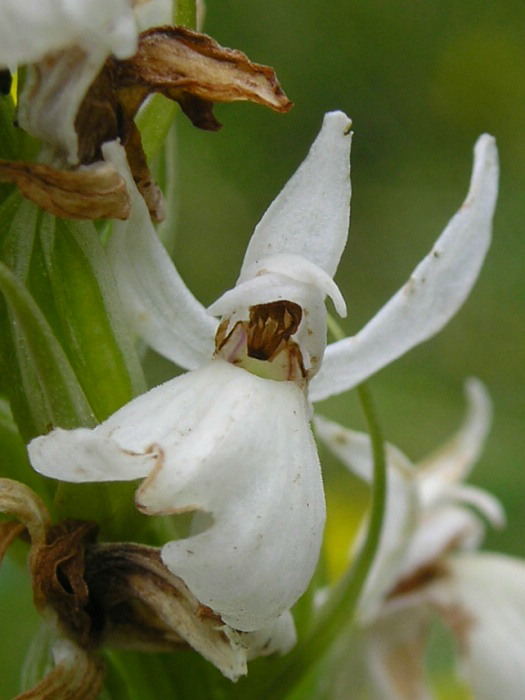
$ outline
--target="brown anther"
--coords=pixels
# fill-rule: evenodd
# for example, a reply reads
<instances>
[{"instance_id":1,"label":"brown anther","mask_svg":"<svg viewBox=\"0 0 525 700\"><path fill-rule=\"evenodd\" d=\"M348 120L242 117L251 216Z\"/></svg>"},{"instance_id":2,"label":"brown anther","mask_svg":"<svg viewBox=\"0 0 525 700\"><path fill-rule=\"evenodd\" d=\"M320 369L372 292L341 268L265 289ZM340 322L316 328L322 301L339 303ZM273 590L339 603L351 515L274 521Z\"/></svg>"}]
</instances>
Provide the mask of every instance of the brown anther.
<instances>
[{"instance_id":1,"label":"brown anther","mask_svg":"<svg viewBox=\"0 0 525 700\"><path fill-rule=\"evenodd\" d=\"M247 329L247 342L248 356L261 360L270 361L279 353L290 338L297 330L301 321L302 315L301 307L296 303L288 301L279 301L250 307L250 318Z\"/></svg>"}]
</instances>

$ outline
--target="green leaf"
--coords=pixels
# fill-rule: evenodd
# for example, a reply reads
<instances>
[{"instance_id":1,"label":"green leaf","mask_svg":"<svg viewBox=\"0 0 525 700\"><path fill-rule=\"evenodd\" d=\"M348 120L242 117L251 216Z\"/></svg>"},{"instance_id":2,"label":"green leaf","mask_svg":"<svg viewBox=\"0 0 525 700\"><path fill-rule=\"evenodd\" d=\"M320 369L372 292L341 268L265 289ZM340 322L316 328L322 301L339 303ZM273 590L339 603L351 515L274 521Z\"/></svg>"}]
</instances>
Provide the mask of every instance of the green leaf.
<instances>
[{"instance_id":1,"label":"green leaf","mask_svg":"<svg viewBox=\"0 0 525 700\"><path fill-rule=\"evenodd\" d=\"M21 370L18 362L17 351L12 332L12 324L7 305L0 294L0 331L2 339L0 346L0 384L9 398L12 410L22 436L26 441L40 432L37 423L46 423L44 418L40 422L36 416L36 405L32 408L25 393ZM25 279L29 265L33 245L36 222L36 208L24 200L18 192L14 192L0 207L0 257Z\"/></svg>"},{"instance_id":2,"label":"green leaf","mask_svg":"<svg viewBox=\"0 0 525 700\"><path fill-rule=\"evenodd\" d=\"M37 492L42 493L48 488L46 480L34 471L30 465L24 443L14 421L9 404L4 398L0 398L0 477L9 478L23 482Z\"/></svg>"},{"instance_id":3,"label":"green leaf","mask_svg":"<svg viewBox=\"0 0 525 700\"><path fill-rule=\"evenodd\" d=\"M148 654L138 652L118 651L105 652L105 657L107 664L107 678L105 686L105 693L102 697L114 700L157 700L162 697L172 700L225 700L232 695L230 691L236 686L223 677L220 672L196 653L184 648L180 652Z\"/></svg>"},{"instance_id":4,"label":"green leaf","mask_svg":"<svg viewBox=\"0 0 525 700\"><path fill-rule=\"evenodd\" d=\"M151 170L154 178L162 190L164 197L166 215L164 220L158 225L157 230L159 237L170 254L173 252L175 244L179 211L179 183L177 163L177 144L175 123L173 123L167 134L164 148L158 154L152 164Z\"/></svg>"},{"instance_id":5,"label":"green leaf","mask_svg":"<svg viewBox=\"0 0 525 700\"><path fill-rule=\"evenodd\" d=\"M164 145L169 130L174 120L179 106L174 102L161 95L155 94L151 99L144 107L141 111L136 121L141 133L142 145L146 155L147 161L150 162L160 151Z\"/></svg>"},{"instance_id":6,"label":"green leaf","mask_svg":"<svg viewBox=\"0 0 525 700\"><path fill-rule=\"evenodd\" d=\"M136 122L141 134L142 143L148 162L158 155L164 145L170 128L175 118L178 108L177 104L156 93L151 99L141 110ZM196 29L196 0L177 0L174 4L173 16L175 25L185 26L192 29Z\"/></svg>"},{"instance_id":7,"label":"green leaf","mask_svg":"<svg viewBox=\"0 0 525 700\"><path fill-rule=\"evenodd\" d=\"M16 110L12 95L0 96L0 158L7 160L34 160L38 149L37 141L20 128L15 126L16 120Z\"/></svg>"},{"instance_id":8,"label":"green leaf","mask_svg":"<svg viewBox=\"0 0 525 700\"><path fill-rule=\"evenodd\" d=\"M196 0L177 0L174 10L175 24L185 26L194 29L196 28Z\"/></svg>"},{"instance_id":9,"label":"green leaf","mask_svg":"<svg viewBox=\"0 0 525 700\"><path fill-rule=\"evenodd\" d=\"M12 269L18 278L25 282L27 278L39 217L39 209L32 203L24 199L18 192L14 192L0 207L0 236L1 244L0 255L1 259L8 267Z\"/></svg>"},{"instance_id":10,"label":"green leaf","mask_svg":"<svg viewBox=\"0 0 525 700\"><path fill-rule=\"evenodd\" d=\"M24 391L31 409L35 427L39 433L45 433L54 426L69 428L81 426L93 426L95 422L92 412L65 354L38 306L22 283L6 265L0 262L0 290L6 299L8 310L8 319Z\"/></svg>"},{"instance_id":11,"label":"green leaf","mask_svg":"<svg viewBox=\"0 0 525 700\"><path fill-rule=\"evenodd\" d=\"M96 417L101 422L137 394L146 390L140 365L128 327L110 267L93 225L89 222L75 222L58 219L46 214L43 218L40 235L45 264L64 341L64 349Z\"/></svg>"}]
</instances>

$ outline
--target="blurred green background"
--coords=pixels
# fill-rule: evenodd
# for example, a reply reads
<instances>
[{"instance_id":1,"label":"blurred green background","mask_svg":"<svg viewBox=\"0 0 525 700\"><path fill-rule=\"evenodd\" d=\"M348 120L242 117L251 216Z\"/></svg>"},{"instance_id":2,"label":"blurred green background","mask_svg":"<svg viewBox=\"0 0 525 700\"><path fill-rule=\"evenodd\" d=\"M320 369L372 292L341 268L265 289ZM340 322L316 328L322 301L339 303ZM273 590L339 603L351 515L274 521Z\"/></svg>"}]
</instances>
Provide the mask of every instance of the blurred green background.
<instances>
[{"instance_id":1,"label":"blurred green background","mask_svg":"<svg viewBox=\"0 0 525 700\"><path fill-rule=\"evenodd\" d=\"M484 380L494 400L495 419L488 443L470 481L490 490L503 501L509 521L507 530L488 533L487 547L523 557L525 522L524 406L525 368L525 138L522 124L525 116L525 4L520 0L485 2L470 0L343 0L322 3L311 0L208 0L204 30L224 45L244 50L252 60L272 65L295 108L285 116L247 104L217 106L216 113L225 126L216 134L198 132L184 119L178 119L179 205L175 260L188 285L204 303L210 303L235 282L247 242L262 213L305 156L327 110L342 109L353 118L355 134L352 153L352 218L349 242L336 278L348 303L349 315L342 325L350 333L357 331L405 281L462 201L467 190L475 139L484 130L497 136L501 158L501 184L492 248L474 291L458 315L441 334L376 375L370 382L386 437L417 461L458 427L463 412L462 383L471 374ZM341 567L350 535L366 502L366 492L323 452L322 456L328 493L331 566ZM0 575L0 593L4 611L27 600L11 628L1 627L5 644L2 678L10 677L9 666L20 663L33 620L24 568L7 564ZM354 394L327 401L319 408L326 415L355 428L364 427ZM170 365L148 356L150 381L159 381L173 373ZM17 689L2 681L1 699L10 697Z\"/></svg>"}]
</instances>

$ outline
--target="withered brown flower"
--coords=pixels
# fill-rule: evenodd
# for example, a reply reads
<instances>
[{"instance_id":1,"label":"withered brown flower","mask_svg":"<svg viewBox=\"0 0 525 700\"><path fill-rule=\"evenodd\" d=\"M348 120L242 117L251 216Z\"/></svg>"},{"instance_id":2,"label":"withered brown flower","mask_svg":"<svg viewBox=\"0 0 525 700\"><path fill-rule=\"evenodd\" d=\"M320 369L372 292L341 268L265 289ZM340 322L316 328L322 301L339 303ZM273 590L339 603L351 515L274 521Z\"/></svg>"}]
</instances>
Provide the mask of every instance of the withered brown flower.
<instances>
[{"instance_id":1,"label":"withered brown flower","mask_svg":"<svg viewBox=\"0 0 525 700\"><path fill-rule=\"evenodd\" d=\"M166 26L150 29L139 34L137 53L125 60L109 55L101 69L80 97L76 83L85 82L90 69L88 53L77 46L47 56L31 68L20 106L20 124L45 144L45 156L52 165L0 161L0 181L15 182L26 197L55 215L76 218L128 218L129 200L123 181L110 165L102 166L101 144L118 138L124 146L133 176L153 218L160 221L163 217L162 194L151 176L138 129L134 120L145 99L156 92L176 102L196 127L213 131L221 128L213 113L213 103L246 100L261 104L279 112L286 112L293 106L282 90L272 68L251 62L242 52L222 47L209 36L181 27ZM76 94L70 100L68 90Z\"/></svg>"},{"instance_id":2,"label":"withered brown flower","mask_svg":"<svg viewBox=\"0 0 525 700\"><path fill-rule=\"evenodd\" d=\"M53 629L56 640L52 648L55 666L33 689L19 695L17 699L63 700L75 697L85 699L96 698L104 681L104 667L98 652L103 646L147 651L172 651L190 646L218 668L224 675L233 680L246 673L246 663L249 658L272 651L269 635L244 634L226 625L220 617L196 598L181 579L164 566L158 548L134 543L96 543L97 525L92 522L69 520L53 525L45 505L39 497L25 485L8 479L0 479L0 511L17 520L0 523L0 562L12 542L18 537L30 540L29 564L35 607Z\"/></svg>"}]
</instances>

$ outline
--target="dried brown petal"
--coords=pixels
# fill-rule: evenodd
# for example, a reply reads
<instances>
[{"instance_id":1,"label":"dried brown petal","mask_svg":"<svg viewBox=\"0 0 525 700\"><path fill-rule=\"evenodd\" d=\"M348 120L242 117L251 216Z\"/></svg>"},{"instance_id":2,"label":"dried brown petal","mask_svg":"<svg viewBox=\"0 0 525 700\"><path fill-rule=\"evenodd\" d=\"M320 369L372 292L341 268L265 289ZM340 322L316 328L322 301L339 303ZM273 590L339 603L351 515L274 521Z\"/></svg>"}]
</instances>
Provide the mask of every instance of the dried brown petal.
<instances>
[{"instance_id":1,"label":"dried brown petal","mask_svg":"<svg viewBox=\"0 0 525 700\"><path fill-rule=\"evenodd\" d=\"M196 127L215 130L220 126L212 114L212 103L248 100L268 107L279 112L288 112L293 106L280 87L273 69L250 61L244 53L221 46L209 36L181 27L162 27L148 30L140 35L137 53L131 58L124 61L115 61L117 76L116 82L128 114L135 113L146 96L152 92L159 92L180 103L183 110Z\"/></svg>"},{"instance_id":2,"label":"dried brown petal","mask_svg":"<svg viewBox=\"0 0 525 700\"><path fill-rule=\"evenodd\" d=\"M69 640L61 639L54 644L53 651L55 665L54 669L49 673L32 689L16 696L15 700L96 700L102 688L104 677L104 668L101 660L93 655L88 653Z\"/></svg>"},{"instance_id":3,"label":"dried brown petal","mask_svg":"<svg viewBox=\"0 0 525 700\"><path fill-rule=\"evenodd\" d=\"M61 171L47 165L32 163L0 161L0 182L14 182L24 196L55 216L82 219L112 218L125 219L129 216L130 202L124 181L110 164L100 163L74 171Z\"/></svg>"},{"instance_id":4,"label":"dried brown petal","mask_svg":"<svg viewBox=\"0 0 525 700\"><path fill-rule=\"evenodd\" d=\"M34 546L41 546L45 541L46 533L50 523L49 514L42 500L30 488L19 482L8 479L0 479L0 511L13 517L27 529ZM4 530L4 537L8 537L8 530Z\"/></svg>"},{"instance_id":5,"label":"dried brown petal","mask_svg":"<svg viewBox=\"0 0 525 700\"><path fill-rule=\"evenodd\" d=\"M114 646L149 651L168 651L187 643L230 678L235 679L246 672L246 651L242 646L239 636L235 631L225 626L220 617L207 607L201 605L181 580L166 569L156 548L124 543L120 544L103 544L90 547L86 554L86 566L85 577L89 587L91 608L93 620L99 620L103 626L100 631L104 641Z\"/></svg>"},{"instance_id":6,"label":"dried brown petal","mask_svg":"<svg viewBox=\"0 0 525 700\"><path fill-rule=\"evenodd\" d=\"M138 130L133 121L144 100L152 93L159 93L177 102L195 126L205 130L217 131L220 126L213 113L213 102L227 102L247 100L261 104L279 112L287 112L293 106L282 90L272 69L252 62L241 52L222 47L208 36L180 27L162 27L149 30L140 34L137 52L132 58L120 61L113 57L108 58L102 70L87 92L76 115L75 128L78 138L78 158L81 163L90 163L102 160L101 144L118 138L125 147L131 171L153 219L162 220L164 214L161 192L151 177Z\"/></svg>"},{"instance_id":7,"label":"dried brown petal","mask_svg":"<svg viewBox=\"0 0 525 700\"><path fill-rule=\"evenodd\" d=\"M0 523L0 565L1 565L6 552L14 540L25 531L25 526L18 522L10 521L12 522Z\"/></svg>"},{"instance_id":8,"label":"dried brown petal","mask_svg":"<svg viewBox=\"0 0 525 700\"><path fill-rule=\"evenodd\" d=\"M39 547L33 554L31 564L35 605L39 611L43 612L50 607L57 613L60 622L70 638L74 639L84 647L92 646L91 631L91 619L87 610L89 599L89 592L84 577L84 551L86 544L93 541L98 527L94 523L68 520L57 526L50 528L47 533L46 544Z\"/></svg>"}]
</instances>

